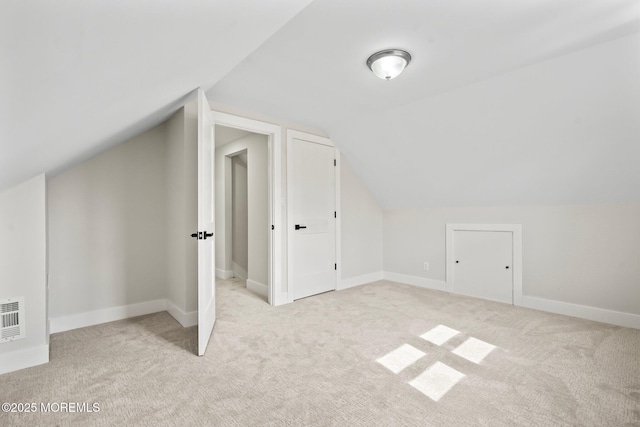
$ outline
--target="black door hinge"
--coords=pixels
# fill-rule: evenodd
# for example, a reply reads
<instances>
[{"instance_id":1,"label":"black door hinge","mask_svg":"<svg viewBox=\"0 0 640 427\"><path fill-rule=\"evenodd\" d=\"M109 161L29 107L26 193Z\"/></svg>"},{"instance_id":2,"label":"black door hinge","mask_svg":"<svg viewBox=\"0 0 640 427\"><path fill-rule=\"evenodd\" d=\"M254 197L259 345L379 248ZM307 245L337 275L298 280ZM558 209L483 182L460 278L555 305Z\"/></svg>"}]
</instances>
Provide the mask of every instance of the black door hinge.
<instances>
[{"instance_id":1,"label":"black door hinge","mask_svg":"<svg viewBox=\"0 0 640 427\"><path fill-rule=\"evenodd\" d=\"M334 270L337 270L337 264L338 263L334 264Z\"/></svg>"},{"instance_id":2,"label":"black door hinge","mask_svg":"<svg viewBox=\"0 0 640 427\"><path fill-rule=\"evenodd\" d=\"M337 218L337 213L338 212L334 211L334 218Z\"/></svg>"},{"instance_id":3,"label":"black door hinge","mask_svg":"<svg viewBox=\"0 0 640 427\"><path fill-rule=\"evenodd\" d=\"M275 226L273 225L271 225L271 230L274 230L275 228Z\"/></svg>"},{"instance_id":4,"label":"black door hinge","mask_svg":"<svg viewBox=\"0 0 640 427\"><path fill-rule=\"evenodd\" d=\"M334 166L337 166L337 161L338 160L334 159Z\"/></svg>"}]
</instances>

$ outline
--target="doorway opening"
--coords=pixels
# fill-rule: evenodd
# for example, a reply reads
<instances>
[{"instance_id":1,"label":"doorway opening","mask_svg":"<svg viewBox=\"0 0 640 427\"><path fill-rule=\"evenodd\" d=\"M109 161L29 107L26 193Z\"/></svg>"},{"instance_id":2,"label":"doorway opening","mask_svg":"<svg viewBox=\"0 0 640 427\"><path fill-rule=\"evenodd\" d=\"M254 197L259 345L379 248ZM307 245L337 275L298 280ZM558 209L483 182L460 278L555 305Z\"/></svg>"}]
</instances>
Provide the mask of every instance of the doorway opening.
<instances>
[{"instance_id":1,"label":"doorway opening","mask_svg":"<svg viewBox=\"0 0 640 427\"><path fill-rule=\"evenodd\" d=\"M223 279L235 278L242 281L249 290L268 301L269 279L269 251L270 229L269 198L269 139L267 135L215 124L216 164L219 171L216 192L216 205L220 207L216 212L216 221L220 230L216 244L216 277Z\"/></svg>"},{"instance_id":2,"label":"doorway opening","mask_svg":"<svg viewBox=\"0 0 640 427\"><path fill-rule=\"evenodd\" d=\"M246 286L254 292L265 297L268 303L273 306L289 303L286 278L285 241L286 233L282 202L283 183L282 168L282 127L276 125L230 114L213 111L216 153L215 215L216 219L216 278L228 279L234 276L243 277L242 258L238 253L235 274L233 263L233 215L232 182L233 162L236 162L236 172L242 176L243 151L246 151L247 179L247 243ZM253 191L259 198L259 204L252 198L251 182L256 182L252 174L253 169L263 181ZM240 139L255 140L254 147L259 150L253 153L249 146L240 147ZM252 257L252 246L259 249ZM257 234L258 242L253 241L252 234ZM254 213L261 219L251 220ZM236 234L241 238L242 231L237 230ZM240 240L236 245L237 250L242 244ZM240 190L242 186L240 177L240 183L236 190ZM266 256L264 255L265 239L266 237ZM225 219L230 218L229 225Z\"/></svg>"}]
</instances>

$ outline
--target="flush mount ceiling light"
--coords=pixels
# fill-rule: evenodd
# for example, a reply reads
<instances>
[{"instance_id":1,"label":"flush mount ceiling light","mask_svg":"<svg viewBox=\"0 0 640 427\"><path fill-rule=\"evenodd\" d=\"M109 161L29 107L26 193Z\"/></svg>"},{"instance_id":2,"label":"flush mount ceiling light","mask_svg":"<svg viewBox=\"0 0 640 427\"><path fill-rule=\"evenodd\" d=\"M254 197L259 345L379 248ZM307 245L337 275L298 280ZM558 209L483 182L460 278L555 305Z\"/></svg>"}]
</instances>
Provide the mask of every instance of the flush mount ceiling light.
<instances>
[{"instance_id":1,"label":"flush mount ceiling light","mask_svg":"<svg viewBox=\"0 0 640 427\"><path fill-rule=\"evenodd\" d=\"M376 76L382 79L389 80L398 76L409 64L411 60L411 55L406 51L398 49L387 49L375 53L367 59L367 65Z\"/></svg>"}]
</instances>

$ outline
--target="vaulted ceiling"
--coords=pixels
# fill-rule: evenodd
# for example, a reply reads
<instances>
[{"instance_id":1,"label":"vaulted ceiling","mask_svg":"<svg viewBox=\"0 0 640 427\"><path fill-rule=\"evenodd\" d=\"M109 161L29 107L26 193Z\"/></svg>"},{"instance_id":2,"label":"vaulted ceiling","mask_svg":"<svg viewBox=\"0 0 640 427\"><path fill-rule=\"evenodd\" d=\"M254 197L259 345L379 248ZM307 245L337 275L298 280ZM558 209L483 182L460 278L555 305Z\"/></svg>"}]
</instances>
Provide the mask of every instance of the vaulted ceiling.
<instances>
[{"instance_id":1,"label":"vaulted ceiling","mask_svg":"<svg viewBox=\"0 0 640 427\"><path fill-rule=\"evenodd\" d=\"M308 4L311 0L179 0L168 1L146 0L3 0L0 4L0 181L0 191L39 173L57 171L88 158L161 122L183 104L196 87L210 88Z\"/></svg>"},{"instance_id":2,"label":"vaulted ceiling","mask_svg":"<svg viewBox=\"0 0 640 427\"><path fill-rule=\"evenodd\" d=\"M339 0L315 0L209 91L214 101L324 129L384 208L541 204L640 202L640 169L635 164L640 155L640 2L636 0L451 0L346 2ZM368 55L385 48L405 48L414 58L402 76L388 82L376 78L365 65Z\"/></svg>"},{"instance_id":3,"label":"vaulted ceiling","mask_svg":"<svg viewBox=\"0 0 640 427\"><path fill-rule=\"evenodd\" d=\"M400 1L280 0L95 1L5 1L0 6L0 44L3 66L0 70L0 190L38 173L60 170L161 122L180 106L196 86L207 88L211 101L325 130L384 208L480 205L640 202L640 173L634 162L640 155L640 5L637 0L406 0ZM392 47L407 49L415 58L402 76L388 82L377 79L366 67L365 60L374 51Z\"/></svg>"}]
</instances>

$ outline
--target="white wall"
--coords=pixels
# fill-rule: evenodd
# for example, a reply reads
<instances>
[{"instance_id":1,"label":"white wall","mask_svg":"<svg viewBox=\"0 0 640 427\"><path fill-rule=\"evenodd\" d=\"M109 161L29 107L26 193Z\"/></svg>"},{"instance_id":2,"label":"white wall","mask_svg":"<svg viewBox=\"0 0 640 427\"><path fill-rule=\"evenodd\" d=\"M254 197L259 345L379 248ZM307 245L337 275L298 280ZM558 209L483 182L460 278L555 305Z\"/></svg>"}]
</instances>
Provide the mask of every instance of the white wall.
<instances>
[{"instance_id":1,"label":"white wall","mask_svg":"<svg viewBox=\"0 0 640 427\"><path fill-rule=\"evenodd\" d=\"M241 159L241 155L231 157L232 173L232 261L234 276L247 280L248 262L248 202L248 165Z\"/></svg>"},{"instance_id":2,"label":"white wall","mask_svg":"<svg viewBox=\"0 0 640 427\"><path fill-rule=\"evenodd\" d=\"M197 241L189 235L197 231L197 144L196 113L193 102L176 112L166 123L166 171L167 251L166 255L167 275L167 289L168 311L184 326L192 326L197 320Z\"/></svg>"},{"instance_id":3,"label":"white wall","mask_svg":"<svg viewBox=\"0 0 640 427\"><path fill-rule=\"evenodd\" d=\"M49 180L51 279L50 315L54 332L166 309L184 326L195 325L197 305L197 243L189 235L197 229L197 212L196 115L193 103L177 111L168 121L89 160Z\"/></svg>"},{"instance_id":4,"label":"white wall","mask_svg":"<svg viewBox=\"0 0 640 427\"><path fill-rule=\"evenodd\" d=\"M186 217L186 192L184 120L184 108L182 108L169 119L166 125L166 208L167 222L166 226L167 234L167 285L166 298L180 310L184 312L186 308L186 247L189 243L190 236L185 227Z\"/></svg>"},{"instance_id":5,"label":"white wall","mask_svg":"<svg viewBox=\"0 0 640 427\"><path fill-rule=\"evenodd\" d=\"M167 248L166 254L167 276L167 288L166 295L168 312L184 326L191 326L197 323L197 240L189 236L197 230L197 105L194 101L187 104L173 115L166 124L166 174Z\"/></svg>"},{"instance_id":6,"label":"white wall","mask_svg":"<svg viewBox=\"0 0 640 427\"><path fill-rule=\"evenodd\" d=\"M340 168L341 178L341 203L342 219L341 223L342 245L342 281L360 277L366 280L369 275L383 272L383 212L380 206L352 169L347 159L342 155Z\"/></svg>"},{"instance_id":7,"label":"white wall","mask_svg":"<svg viewBox=\"0 0 640 427\"><path fill-rule=\"evenodd\" d=\"M585 206L530 206L463 208L442 208L386 211L384 215L384 270L388 272L441 281L445 281L445 223L522 223L523 237L523 294L546 299L635 314L640 314L640 262L640 205ZM430 262L430 271L423 271L423 261Z\"/></svg>"},{"instance_id":8,"label":"white wall","mask_svg":"<svg viewBox=\"0 0 640 427\"><path fill-rule=\"evenodd\" d=\"M0 344L0 374L48 362L49 356L47 321L47 253L46 182L43 174L10 189L0 193L0 299L24 297L26 337L15 341Z\"/></svg>"},{"instance_id":9,"label":"white wall","mask_svg":"<svg viewBox=\"0 0 640 427\"><path fill-rule=\"evenodd\" d=\"M231 234L231 224L227 224L225 220L229 199L225 197L226 191L225 187L231 174L227 169L231 166L231 161L225 161L227 156L247 150L247 171L248 217L247 221L248 237L248 280L252 281L264 286L268 286L268 241L270 229L269 216L269 209L268 140L267 136L253 133L221 147L216 147L216 236L216 268L227 271L232 270L231 257L225 243Z\"/></svg>"},{"instance_id":10,"label":"white wall","mask_svg":"<svg viewBox=\"0 0 640 427\"><path fill-rule=\"evenodd\" d=\"M49 279L50 292L49 306L52 323L72 315L163 299L167 288L166 250L167 244L167 214L165 142L165 125L162 124L75 167L49 180L48 189L50 274Z\"/></svg>"},{"instance_id":11,"label":"white wall","mask_svg":"<svg viewBox=\"0 0 640 427\"><path fill-rule=\"evenodd\" d=\"M185 189L185 204L186 208L184 225L188 235L196 231L198 227L198 215L197 164L197 102L193 101L184 106L184 155ZM185 289L186 293L186 312L197 314L198 303L197 292L197 265L198 267L197 250L198 247L196 239L192 239L186 247L185 267L186 275Z\"/></svg>"}]
</instances>

